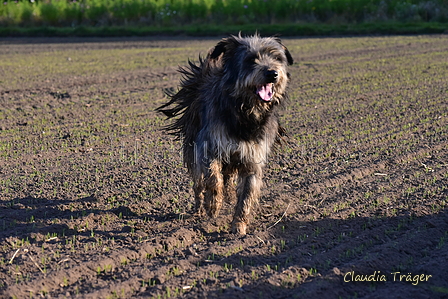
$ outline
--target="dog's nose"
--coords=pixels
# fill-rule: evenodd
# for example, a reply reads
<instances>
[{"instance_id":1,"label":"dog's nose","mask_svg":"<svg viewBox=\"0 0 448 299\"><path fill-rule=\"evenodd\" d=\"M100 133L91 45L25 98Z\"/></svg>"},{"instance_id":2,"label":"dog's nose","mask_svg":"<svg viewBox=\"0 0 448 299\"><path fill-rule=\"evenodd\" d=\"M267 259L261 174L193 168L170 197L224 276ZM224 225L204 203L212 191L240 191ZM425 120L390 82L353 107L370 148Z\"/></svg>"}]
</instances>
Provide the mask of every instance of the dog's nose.
<instances>
[{"instance_id":1,"label":"dog's nose","mask_svg":"<svg viewBox=\"0 0 448 299\"><path fill-rule=\"evenodd\" d=\"M267 83L275 83L277 81L278 77L278 72L274 70L267 70L266 73L266 77Z\"/></svg>"}]
</instances>

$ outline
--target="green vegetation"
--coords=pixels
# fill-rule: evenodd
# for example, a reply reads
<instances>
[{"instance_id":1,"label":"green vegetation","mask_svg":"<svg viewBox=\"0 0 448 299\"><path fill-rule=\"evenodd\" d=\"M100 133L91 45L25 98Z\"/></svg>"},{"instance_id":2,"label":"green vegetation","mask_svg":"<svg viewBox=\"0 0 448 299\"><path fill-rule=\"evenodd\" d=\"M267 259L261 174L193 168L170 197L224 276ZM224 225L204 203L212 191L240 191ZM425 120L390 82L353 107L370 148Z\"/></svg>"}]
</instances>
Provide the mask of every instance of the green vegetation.
<instances>
[{"instance_id":1,"label":"green vegetation","mask_svg":"<svg viewBox=\"0 0 448 299\"><path fill-rule=\"evenodd\" d=\"M123 35L145 35L159 33L170 34L179 33L196 34L218 34L242 30L252 31L257 29L268 34L273 33L311 35L319 34L388 33L400 33L445 32L448 27L448 3L442 0L391 0L387 1L375 0L290 0L282 1L266 0L262 1L246 0L215 1L211 0L181 0L177 1L165 0L123 0L119 1L101 0L47 0L45 1L5 1L0 7L0 36L27 35L63 35L89 36L96 35L106 36Z\"/></svg>"},{"instance_id":2,"label":"green vegetation","mask_svg":"<svg viewBox=\"0 0 448 299\"><path fill-rule=\"evenodd\" d=\"M252 34L257 31L264 35L269 35L280 34L283 36L316 36L366 34L416 34L443 33L448 30L448 23L433 23L415 22L411 23L389 22L383 23L341 24L337 25L325 24L274 24L276 25L262 24L230 25L229 26L209 25L205 26L197 25L154 27L149 26L145 27L127 26L95 27L84 26L70 27L0 27L0 36L28 37L43 36L58 36L62 37L67 36L89 37L96 36L108 37L125 36L144 36L161 34L168 35L186 34L192 36L225 35L231 33L236 33L241 31L244 34Z\"/></svg>"}]
</instances>

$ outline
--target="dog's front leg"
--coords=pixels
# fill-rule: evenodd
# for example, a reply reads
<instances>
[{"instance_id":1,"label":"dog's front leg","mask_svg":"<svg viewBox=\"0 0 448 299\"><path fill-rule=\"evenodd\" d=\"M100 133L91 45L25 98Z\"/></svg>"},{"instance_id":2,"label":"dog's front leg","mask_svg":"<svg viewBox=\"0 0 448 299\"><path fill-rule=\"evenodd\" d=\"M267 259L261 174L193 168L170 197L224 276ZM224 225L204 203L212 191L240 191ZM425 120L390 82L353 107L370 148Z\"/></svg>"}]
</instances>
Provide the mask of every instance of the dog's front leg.
<instances>
[{"instance_id":1,"label":"dog's front leg","mask_svg":"<svg viewBox=\"0 0 448 299\"><path fill-rule=\"evenodd\" d=\"M227 203L231 204L235 204L236 200L235 185L236 174L235 173L227 174L229 173L225 174L224 175L224 199Z\"/></svg>"},{"instance_id":2,"label":"dog's front leg","mask_svg":"<svg viewBox=\"0 0 448 299\"><path fill-rule=\"evenodd\" d=\"M237 234L244 235L246 234L247 226L249 223L251 210L253 206L257 203L259 197L262 184L262 172L260 167L256 167L255 171L247 174L241 174L240 177L237 188L237 203L234 216L233 218L232 227L233 232Z\"/></svg>"},{"instance_id":3,"label":"dog's front leg","mask_svg":"<svg viewBox=\"0 0 448 299\"><path fill-rule=\"evenodd\" d=\"M224 186L222 170L222 163L217 160L213 160L210 164L208 176L206 180L205 193L205 207L207 212L209 216L213 218L218 215L222 205L223 197L223 190Z\"/></svg>"}]
</instances>

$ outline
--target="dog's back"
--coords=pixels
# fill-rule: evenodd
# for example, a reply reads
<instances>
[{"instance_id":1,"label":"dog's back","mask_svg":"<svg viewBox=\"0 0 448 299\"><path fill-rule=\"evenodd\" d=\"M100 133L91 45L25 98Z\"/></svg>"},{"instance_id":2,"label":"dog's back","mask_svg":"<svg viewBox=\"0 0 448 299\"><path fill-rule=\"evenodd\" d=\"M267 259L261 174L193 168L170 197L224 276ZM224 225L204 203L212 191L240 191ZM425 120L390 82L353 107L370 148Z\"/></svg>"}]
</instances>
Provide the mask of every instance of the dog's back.
<instances>
[{"instance_id":1,"label":"dog's back","mask_svg":"<svg viewBox=\"0 0 448 299\"><path fill-rule=\"evenodd\" d=\"M156 109L156 111L161 112L169 118L179 117L170 124L164 127L165 130L183 141L184 155L185 160L189 161L190 157L185 157L185 154L190 155L190 151L186 151L186 147L192 146L201 127L201 122L200 113L202 105L200 101L201 97L201 89L204 83L204 77L203 72L206 62L199 56L199 66L189 60L189 68L181 67L180 66L179 71L183 76L181 80L181 89L176 93L170 93L166 94L172 99L170 101Z\"/></svg>"}]
</instances>

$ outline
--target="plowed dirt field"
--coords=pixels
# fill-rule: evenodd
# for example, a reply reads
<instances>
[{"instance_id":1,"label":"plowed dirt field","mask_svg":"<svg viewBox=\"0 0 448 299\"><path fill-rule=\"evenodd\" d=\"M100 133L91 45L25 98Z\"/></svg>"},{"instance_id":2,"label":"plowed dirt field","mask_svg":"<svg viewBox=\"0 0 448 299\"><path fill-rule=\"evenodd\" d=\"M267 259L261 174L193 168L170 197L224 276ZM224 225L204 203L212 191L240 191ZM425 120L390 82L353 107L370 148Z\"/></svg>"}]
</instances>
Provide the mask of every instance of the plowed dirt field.
<instances>
[{"instance_id":1,"label":"plowed dirt field","mask_svg":"<svg viewBox=\"0 0 448 299\"><path fill-rule=\"evenodd\" d=\"M282 39L296 61L291 67L290 99L281 113L281 121L288 131L287 143L269 158L264 177L264 188L246 237L230 234L232 206L227 204L217 219L202 219L192 216L194 202L191 182L182 163L180 143L160 130L167 122L153 110L167 100L163 92L177 89L180 77L176 68L205 54L220 38L73 39L0 39L0 298L301 298L448 298L448 35L431 36L410 36Z\"/></svg>"}]
</instances>

